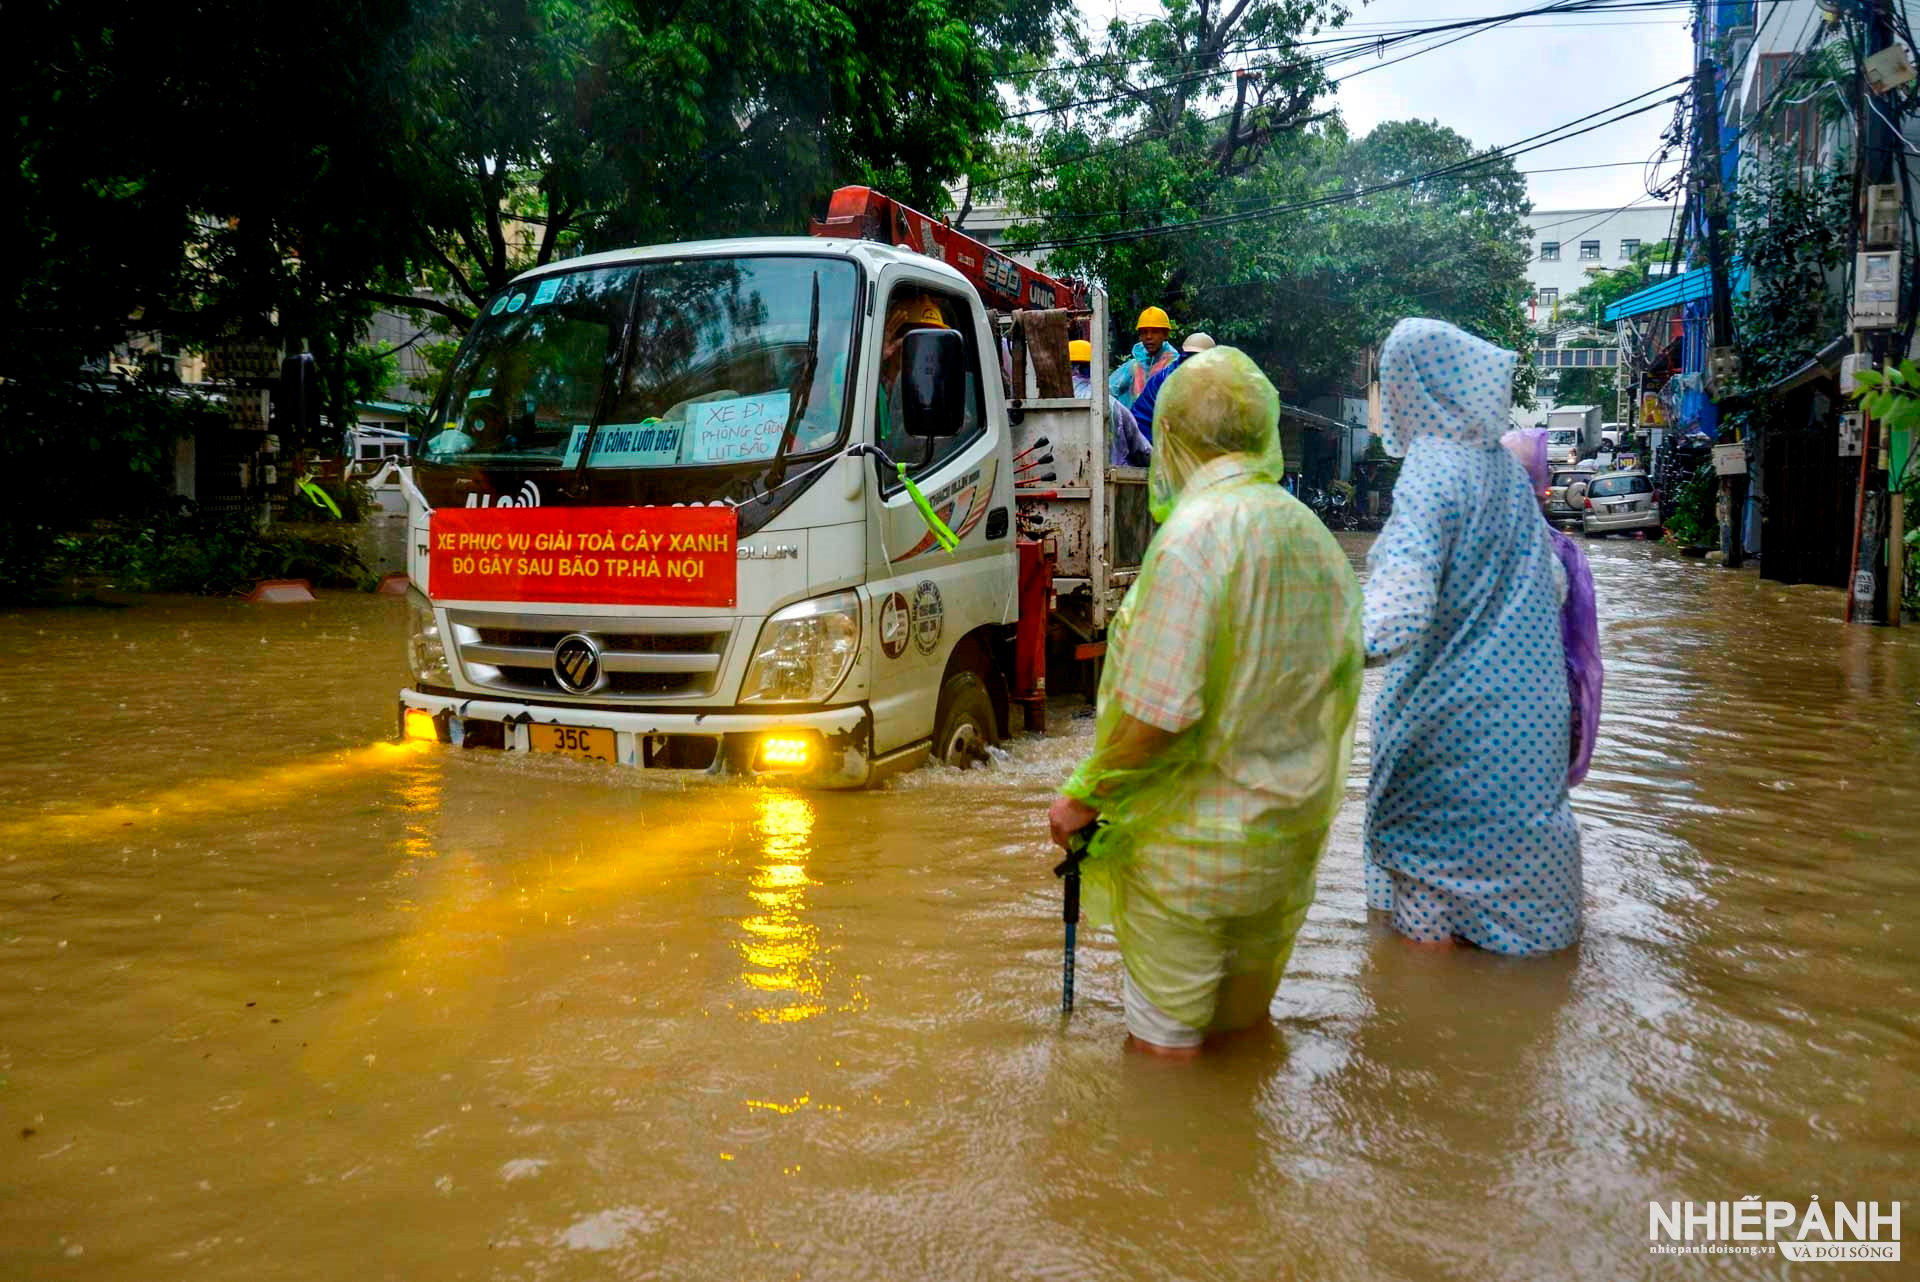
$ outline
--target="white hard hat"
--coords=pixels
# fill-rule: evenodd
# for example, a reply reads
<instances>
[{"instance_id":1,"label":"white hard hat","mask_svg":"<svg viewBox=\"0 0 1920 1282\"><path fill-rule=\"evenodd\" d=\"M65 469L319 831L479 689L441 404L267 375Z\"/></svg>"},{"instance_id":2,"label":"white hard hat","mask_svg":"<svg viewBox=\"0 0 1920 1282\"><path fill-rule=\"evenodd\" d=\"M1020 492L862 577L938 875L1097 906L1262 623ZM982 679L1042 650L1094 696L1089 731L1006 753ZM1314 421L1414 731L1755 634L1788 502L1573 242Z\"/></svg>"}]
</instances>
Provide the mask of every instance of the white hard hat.
<instances>
[{"instance_id":1,"label":"white hard hat","mask_svg":"<svg viewBox=\"0 0 1920 1282\"><path fill-rule=\"evenodd\" d=\"M1183 353L1191 354L1201 352L1212 348L1216 346L1215 340L1205 333L1197 331L1188 335L1184 341L1181 349Z\"/></svg>"}]
</instances>

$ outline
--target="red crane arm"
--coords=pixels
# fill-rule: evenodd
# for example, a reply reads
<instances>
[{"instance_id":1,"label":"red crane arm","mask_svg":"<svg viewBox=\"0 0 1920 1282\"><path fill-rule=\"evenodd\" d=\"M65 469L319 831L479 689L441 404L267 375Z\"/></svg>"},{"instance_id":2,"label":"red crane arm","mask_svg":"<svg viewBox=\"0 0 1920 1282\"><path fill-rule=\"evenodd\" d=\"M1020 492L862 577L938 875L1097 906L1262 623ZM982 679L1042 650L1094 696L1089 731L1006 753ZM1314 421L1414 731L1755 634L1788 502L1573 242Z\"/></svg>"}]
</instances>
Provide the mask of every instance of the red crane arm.
<instances>
[{"instance_id":1,"label":"red crane arm","mask_svg":"<svg viewBox=\"0 0 1920 1282\"><path fill-rule=\"evenodd\" d=\"M1086 306L1085 290L1077 284L1041 273L933 218L866 187L847 186L833 192L826 221L810 220L809 233L816 236L871 240L910 248L946 262L969 280L990 307L1004 311Z\"/></svg>"}]
</instances>

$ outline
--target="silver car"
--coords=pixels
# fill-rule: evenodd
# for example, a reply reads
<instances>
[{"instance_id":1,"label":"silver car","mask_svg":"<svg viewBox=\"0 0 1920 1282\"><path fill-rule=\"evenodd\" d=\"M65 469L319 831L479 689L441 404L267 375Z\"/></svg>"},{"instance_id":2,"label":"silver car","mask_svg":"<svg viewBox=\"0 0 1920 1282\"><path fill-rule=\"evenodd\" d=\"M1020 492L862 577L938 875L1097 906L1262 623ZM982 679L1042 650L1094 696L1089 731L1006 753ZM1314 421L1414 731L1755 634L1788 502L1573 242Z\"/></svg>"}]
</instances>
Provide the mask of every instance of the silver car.
<instances>
[{"instance_id":1,"label":"silver car","mask_svg":"<svg viewBox=\"0 0 1920 1282\"><path fill-rule=\"evenodd\" d=\"M1616 471L1596 474L1587 485L1583 503L1583 532L1590 537L1636 530L1645 530L1657 536L1662 526L1659 502L1647 474L1639 471Z\"/></svg>"},{"instance_id":2,"label":"silver car","mask_svg":"<svg viewBox=\"0 0 1920 1282\"><path fill-rule=\"evenodd\" d=\"M1571 468L1552 470L1546 495L1545 510L1549 520L1557 522L1570 522L1580 519L1583 513L1567 499L1567 487L1577 482L1584 482L1590 479L1591 473Z\"/></svg>"}]
</instances>

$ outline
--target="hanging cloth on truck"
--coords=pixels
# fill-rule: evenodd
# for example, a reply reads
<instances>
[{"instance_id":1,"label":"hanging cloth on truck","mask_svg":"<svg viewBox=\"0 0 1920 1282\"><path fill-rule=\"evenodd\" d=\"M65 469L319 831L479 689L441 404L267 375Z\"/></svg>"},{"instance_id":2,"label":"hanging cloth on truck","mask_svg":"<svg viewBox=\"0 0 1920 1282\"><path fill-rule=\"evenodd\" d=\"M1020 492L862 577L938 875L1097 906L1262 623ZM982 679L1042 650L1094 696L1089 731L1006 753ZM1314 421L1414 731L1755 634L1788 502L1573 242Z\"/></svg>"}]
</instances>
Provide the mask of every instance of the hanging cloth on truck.
<instances>
[{"instance_id":1,"label":"hanging cloth on truck","mask_svg":"<svg viewBox=\"0 0 1920 1282\"><path fill-rule=\"evenodd\" d=\"M1027 362L1030 356L1034 379L1035 395L1040 398L1072 398L1073 392L1068 347L1073 314L1064 308L1015 312L1013 316L1013 387L1016 398L1025 394Z\"/></svg>"}]
</instances>

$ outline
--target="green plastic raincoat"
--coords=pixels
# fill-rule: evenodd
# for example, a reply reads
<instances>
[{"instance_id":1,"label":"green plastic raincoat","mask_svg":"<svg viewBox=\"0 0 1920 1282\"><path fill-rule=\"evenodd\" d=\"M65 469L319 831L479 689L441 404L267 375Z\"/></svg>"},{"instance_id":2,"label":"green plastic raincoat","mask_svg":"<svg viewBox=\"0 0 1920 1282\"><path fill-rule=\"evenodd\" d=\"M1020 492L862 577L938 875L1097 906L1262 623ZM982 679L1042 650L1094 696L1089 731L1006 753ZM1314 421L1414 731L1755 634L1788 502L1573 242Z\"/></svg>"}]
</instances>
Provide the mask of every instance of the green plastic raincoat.
<instances>
[{"instance_id":1,"label":"green plastic raincoat","mask_svg":"<svg viewBox=\"0 0 1920 1282\"><path fill-rule=\"evenodd\" d=\"M1110 630L1094 749L1062 790L1099 810L1103 822L1083 869L1088 916L1117 933L1130 979L1161 1012L1202 1033L1242 1026L1264 1015L1314 893L1316 867L1344 791L1364 662L1360 590L1349 560L1319 519L1283 489L1277 393L1251 360L1236 349L1220 347L1188 359L1167 381L1158 405L1149 477L1151 510L1162 525Z\"/></svg>"}]
</instances>

